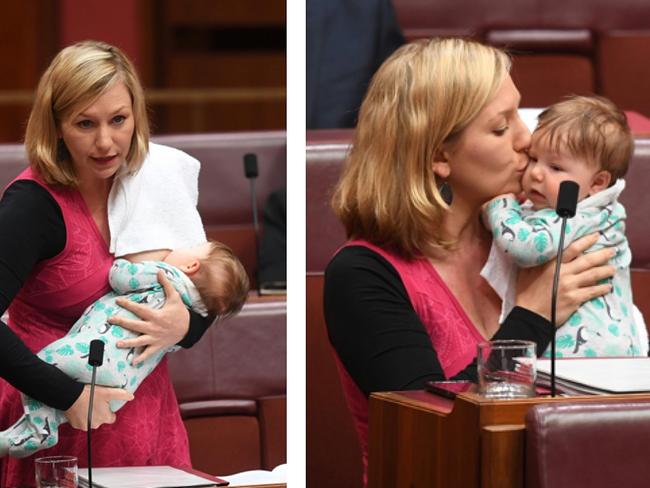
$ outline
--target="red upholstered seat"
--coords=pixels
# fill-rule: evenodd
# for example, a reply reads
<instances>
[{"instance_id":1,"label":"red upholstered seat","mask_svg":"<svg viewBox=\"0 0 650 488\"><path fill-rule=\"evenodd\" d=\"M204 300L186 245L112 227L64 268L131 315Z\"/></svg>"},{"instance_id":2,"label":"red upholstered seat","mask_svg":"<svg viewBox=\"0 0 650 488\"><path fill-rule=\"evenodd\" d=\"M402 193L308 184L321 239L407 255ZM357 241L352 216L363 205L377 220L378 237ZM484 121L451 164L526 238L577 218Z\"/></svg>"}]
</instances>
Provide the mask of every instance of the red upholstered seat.
<instances>
[{"instance_id":1,"label":"red upholstered seat","mask_svg":"<svg viewBox=\"0 0 650 488\"><path fill-rule=\"evenodd\" d=\"M650 402L625 400L618 403L600 403L594 402L543 404L536 405L529 410L526 419L526 461L525 486L529 488L572 488L579 487L600 488L623 487L630 488L647 486L650 478L650 447L647 441L650 435Z\"/></svg>"},{"instance_id":2,"label":"red upholstered seat","mask_svg":"<svg viewBox=\"0 0 650 488\"><path fill-rule=\"evenodd\" d=\"M239 315L221 323L213 324L200 341L189 350L181 350L169 356L169 366L184 421L189 433L192 462L195 468L213 474L222 475L250 469L271 469L286 461L286 301L270 301L257 303L247 303Z\"/></svg>"}]
</instances>

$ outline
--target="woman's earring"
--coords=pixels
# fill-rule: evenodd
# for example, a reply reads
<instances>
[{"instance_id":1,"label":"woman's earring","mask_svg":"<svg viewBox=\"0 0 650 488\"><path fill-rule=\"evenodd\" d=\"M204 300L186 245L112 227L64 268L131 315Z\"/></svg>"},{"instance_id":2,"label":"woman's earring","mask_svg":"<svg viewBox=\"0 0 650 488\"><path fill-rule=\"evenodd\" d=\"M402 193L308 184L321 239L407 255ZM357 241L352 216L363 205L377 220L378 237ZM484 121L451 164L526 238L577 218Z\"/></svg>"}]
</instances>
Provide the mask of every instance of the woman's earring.
<instances>
[{"instance_id":1,"label":"woman's earring","mask_svg":"<svg viewBox=\"0 0 650 488\"><path fill-rule=\"evenodd\" d=\"M62 138L59 138L57 142L57 162L60 162L65 160L69 158L69 153L65 144Z\"/></svg>"},{"instance_id":2,"label":"woman's earring","mask_svg":"<svg viewBox=\"0 0 650 488\"><path fill-rule=\"evenodd\" d=\"M438 189L440 195L443 200L447 205L451 205L453 199L453 195L451 187L447 181L444 181L440 187Z\"/></svg>"}]
</instances>

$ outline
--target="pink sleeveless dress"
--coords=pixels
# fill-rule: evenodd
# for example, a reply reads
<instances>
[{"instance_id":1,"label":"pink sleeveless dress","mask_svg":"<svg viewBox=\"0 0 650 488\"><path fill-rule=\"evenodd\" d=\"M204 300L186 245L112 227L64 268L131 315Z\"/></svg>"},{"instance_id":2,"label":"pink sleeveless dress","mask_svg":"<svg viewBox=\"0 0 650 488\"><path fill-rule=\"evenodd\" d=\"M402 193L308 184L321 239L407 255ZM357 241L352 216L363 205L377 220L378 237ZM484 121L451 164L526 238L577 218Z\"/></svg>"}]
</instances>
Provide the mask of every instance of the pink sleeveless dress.
<instances>
[{"instance_id":1,"label":"pink sleeveless dress","mask_svg":"<svg viewBox=\"0 0 650 488\"><path fill-rule=\"evenodd\" d=\"M430 262L426 259L415 259L408 261L395 254L378 247L366 241L358 240L348 242L345 247L352 246L364 246L375 252L387 260L397 271L406 289L410 302L428 333L446 377L450 378L465 368L476 357L477 344L484 340L472 323L460 304L443 281ZM352 414L354 423L360 440L364 472L364 487L367 483L368 439L368 399L355 383L335 353L335 359L347 404Z\"/></svg>"},{"instance_id":2,"label":"pink sleeveless dress","mask_svg":"<svg viewBox=\"0 0 650 488\"><path fill-rule=\"evenodd\" d=\"M47 186L28 168L18 176L15 180L33 180L45 188L60 206L66 229L66 246L60 254L37 265L9 307L9 325L33 352L37 352L49 343L62 337L90 304L109 291L108 274L113 259L80 193L75 190ZM136 391L134 400L128 403L118 412L116 424L105 425L93 431L93 466L168 465L191 467L187 435L181 419L165 358ZM58 445L24 459L4 458L0 460L0 486L4 488L35 486L34 458L57 455L77 455L80 468L87 466L86 433L64 424L60 429ZM22 408L19 392L0 379L0 430L6 429L22 415Z\"/></svg>"}]
</instances>

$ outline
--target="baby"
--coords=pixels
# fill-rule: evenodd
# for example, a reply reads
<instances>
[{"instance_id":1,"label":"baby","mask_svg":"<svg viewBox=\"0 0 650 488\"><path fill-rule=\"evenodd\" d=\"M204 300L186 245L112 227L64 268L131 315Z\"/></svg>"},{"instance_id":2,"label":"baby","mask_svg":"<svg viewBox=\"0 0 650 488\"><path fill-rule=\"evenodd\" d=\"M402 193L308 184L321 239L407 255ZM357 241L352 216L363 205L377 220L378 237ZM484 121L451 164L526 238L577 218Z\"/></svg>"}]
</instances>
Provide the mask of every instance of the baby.
<instances>
[{"instance_id":1,"label":"baby","mask_svg":"<svg viewBox=\"0 0 650 488\"><path fill-rule=\"evenodd\" d=\"M122 297L158 309L165 304L165 293L157 278L158 271L162 270L181 297L185 305L203 316L210 314L223 318L238 313L246 300L249 283L244 268L228 247L218 242L208 242L199 246L171 251L161 250L129 255L129 260L117 259L110 270L109 281L113 290L90 306L72 327L66 336L50 344L37 354L40 358L54 365L82 383L90 383L92 370L87 361L90 340L99 339L105 343L104 364L97 368L96 384L122 388L134 392L151 371L158 365L165 353L175 350L177 346L158 352L135 367L130 363L136 350L116 348L116 342L139 335L119 326L108 323L108 318L114 315L136 318L132 313L116 305L116 299ZM0 433L0 456L25 457L56 444L58 440L58 426L68 421L62 412L23 395L24 415L10 428ZM111 402L111 409L116 412L125 402Z\"/></svg>"},{"instance_id":2,"label":"baby","mask_svg":"<svg viewBox=\"0 0 650 488\"><path fill-rule=\"evenodd\" d=\"M555 211L560 182L573 179L579 186L578 205L575 217L566 221L565 246L584 235L599 232L599 239L592 250L610 246L617 250L610 263L618 269L611 282L613 286L611 293L586 302L556 331L556 357L581 356L634 356L647 354L647 334L642 317L633 304L629 270L631 254L625 234L625 209L617 200L625 185L623 180L633 149L633 140L624 114L609 100L599 97L572 97L550 107L539 115L537 127L532 136L529 164L523 176L522 185L528 201L520 206L514 195L503 195L492 200L484 208L483 221L493 235L493 246L487 263L481 273L503 299L502 314L507 314L514 305L515 269L512 263L522 267L532 267L556 258L561 222ZM550 347L544 355L549 356Z\"/></svg>"}]
</instances>

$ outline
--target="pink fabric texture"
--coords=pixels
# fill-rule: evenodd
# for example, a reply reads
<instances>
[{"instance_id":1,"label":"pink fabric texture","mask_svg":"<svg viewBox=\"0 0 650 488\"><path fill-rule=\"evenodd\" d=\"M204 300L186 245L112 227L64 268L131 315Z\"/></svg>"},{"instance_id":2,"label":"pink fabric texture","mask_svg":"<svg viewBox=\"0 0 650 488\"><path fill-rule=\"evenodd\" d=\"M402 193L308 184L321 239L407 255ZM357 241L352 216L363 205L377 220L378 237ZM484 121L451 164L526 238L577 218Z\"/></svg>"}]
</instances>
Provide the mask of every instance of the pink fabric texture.
<instances>
[{"instance_id":1,"label":"pink fabric texture","mask_svg":"<svg viewBox=\"0 0 650 488\"><path fill-rule=\"evenodd\" d=\"M362 240L349 241L346 246L364 246L375 252L387 260L397 271L404 285L416 313L427 331L447 379L454 376L471 363L476 354L478 344L484 340L472 323L457 300L427 259L406 260L395 254ZM338 369L347 404L353 416L354 423L359 437L362 451L364 471L364 486L367 482L368 444L368 399L358 387L335 354Z\"/></svg>"},{"instance_id":2,"label":"pink fabric texture","mask_svg":"<svg viewBox=\"0 0 650 488\"><path fill-rule=\"evenodd\" d=\"M89 305L109 291L108 274L113 259L80 193L76 190L47 186L28 168L15 180L34 180L49 191L61 208L66 228L66 246L60 254L39 264L29 277L9 308L9 325L33 352L37 352L47 344L63 336ZM126 404L117 414L117 422L112 425L105 425L93 431L93 466L168 465L190 467L188 440L180 415L174 391L168 373L166 360L162 361L137 390L134 400ZM0 462L0 487L34 486L34 457L58 455L77 455L80 467L85 467L87 462L86 433L72 428L67 423L59 431L60 438L57 445L25 459L3 458ZM18 391L0 379L0 430L6 429L23 414Z\"/></svg>"}]
</instances>

